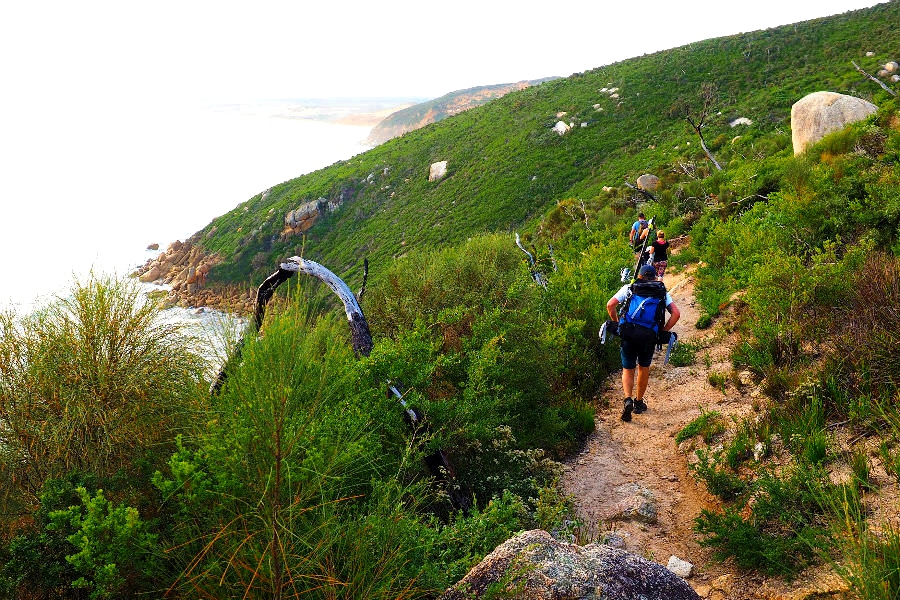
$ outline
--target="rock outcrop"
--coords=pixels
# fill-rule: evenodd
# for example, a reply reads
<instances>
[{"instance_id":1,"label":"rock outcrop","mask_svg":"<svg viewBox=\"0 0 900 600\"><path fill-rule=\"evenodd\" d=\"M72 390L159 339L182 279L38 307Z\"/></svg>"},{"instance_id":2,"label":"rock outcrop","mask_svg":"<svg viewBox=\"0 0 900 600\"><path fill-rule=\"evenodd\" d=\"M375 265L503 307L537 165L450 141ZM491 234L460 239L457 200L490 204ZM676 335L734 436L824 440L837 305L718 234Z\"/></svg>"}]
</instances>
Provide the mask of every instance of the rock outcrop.
<instances>
[{"instance_id":1,"label":"rock outcrop","mask_svg":"<svg viewBox=\"0 0 900 600\"><path fill-rule=\"evenodd\" d=\"M826 91L820 91L809 94L794 104L791 109L792 142L795 155L804 152L806 148L822 139L828 134L841 129L852 123L859 121L878 110L878 106L859 98Z\"/></svg>"},{"instance_id":2,"label":"rock outcrop","mask_svg":"<svg viewBox=\"0 0 900 600\"><path fill-rule=\"evenodd\" d=\"M553 130L561 136L568 132L571 128L570 125L562 121L557 121L553 128Z\"/></svg>"},{"instance_id":3,"label":"rock outcrop","mask_svg":"<svg viewBox=\"0 0 900 600\"><path fill-rule=\"evenodd\" d=\"M306 202L302 204L295 209L287 212L284 218L284 227L281 233L282 239L304 232L311 228L319 216L326 213L329 209L328 200L321 197L315 200Z\"/></svg>"},{"instance_id":4,"label":"rock outcrop","mask_svg":"<svg viewBox=\"0 0 900 600\"><path fill-rule=\"evenodd\" d=\"M143 282L170 286L169 295L160 303L164 306L178 305L186 307L195 306L208 306L239 314L250 314L254 308L255 291L233 289L221 287L210 288L206 287L206 279L209 271L222 260L218 255L211 255L195 244L193 238L183 242L177 240L168 246L166 250L137 269L133 275Z\"/></svg>"},{"instance_id":5,"label":"rock outcrop","mask_svg":"<svg viewBox=\"0 0 900 600\"><path fill-rule=\"evenodd\" d=\"M523 533L501 544L459 582L444 593L439 600L481 599L491 585L491 593L523 600L568 600L585 599L622 600L640 598L646 600L700 600L698 596L686 582L663 566L608 545L592 544L583 547L555 540L546 531L532 530Z\"/></svg>"},{"instance_id":6,"label":"rock outcrop","mask_svg":"<svg viewBox=\"0 0 900 600\"><path fill-rule=\"evenodd\" d=\"M447 175L448 161L440 161L431 164L430 167L429 176L428 180L433 182L434 181L438 181Z\"/></svg>"}]
</instances>

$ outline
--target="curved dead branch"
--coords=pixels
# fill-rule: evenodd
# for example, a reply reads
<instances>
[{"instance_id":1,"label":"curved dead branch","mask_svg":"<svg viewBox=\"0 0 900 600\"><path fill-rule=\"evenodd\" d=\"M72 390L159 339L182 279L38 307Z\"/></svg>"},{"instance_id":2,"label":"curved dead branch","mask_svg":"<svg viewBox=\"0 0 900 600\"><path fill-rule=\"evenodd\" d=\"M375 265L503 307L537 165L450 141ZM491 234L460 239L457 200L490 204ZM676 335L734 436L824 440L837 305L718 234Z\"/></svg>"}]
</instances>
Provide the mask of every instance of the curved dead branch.
<instances>
[{"instance_id":1,"label":"curved dead branch","mask_svg":"<svg viewBox=\"0 0 900 600\"><path fill-rule=\"evenodd\" d=\"M301 273L315 277L325 283L342 301L351 331L351 341L353 349L357 356L369 356L373 346L372 338L368 324L356 297L345 282L321 264L295 256L280 264L279 269L293 273Z\"/></svg>"},{"instance_id":2,"label":"curved dead branch","mask_svg":"<svg viewBox=\"0 0 900 600\"><path fill-rule=\"evenodd\" d=\"M518 248L524 252L527 255L529 263L529 267L533 280L540 285L545 288L547 287L547 281L543 274L538 271L536 267L536 261L534 255L525 248L522 244L519 234L516 231L515 236L515 242Z\"/></svg>"}]
</instances>

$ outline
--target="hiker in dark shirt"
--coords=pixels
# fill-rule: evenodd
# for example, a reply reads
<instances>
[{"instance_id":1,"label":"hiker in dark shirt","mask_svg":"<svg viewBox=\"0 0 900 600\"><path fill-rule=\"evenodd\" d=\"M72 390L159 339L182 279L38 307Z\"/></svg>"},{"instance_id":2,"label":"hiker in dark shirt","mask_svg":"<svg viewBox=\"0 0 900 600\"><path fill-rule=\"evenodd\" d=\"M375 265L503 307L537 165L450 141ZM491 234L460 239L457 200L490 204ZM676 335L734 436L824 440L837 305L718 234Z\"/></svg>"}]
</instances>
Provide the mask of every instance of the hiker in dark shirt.
<instances>
[{"instance_id":1,"label":"hiker in dark shirt","mask_svg":"<svg viewBox=\"0 0 900 600\"><path fill-rule=\"evenodd\" d=\"M625 303L632 292L632 285L626 284L607 302L607 310L610 320L615 323L621 340L622 386L624 396L624 409L621 417L622 421L630 421L632 413L640 414L648 409L644 399L649 381L649 369L658 339L657 334L653 334L652 339L642 342L637 342L624 335L624 327L620 321L617 308L620 304ZM663 285L660 291L666 310L670 313L667 320L660 327L661 332L669 332L680 318L680 311ZM637 282L656 282L656 270L650 265L645 265L639 269ZM632 394L635 390L635 382L637 395Z\"/></svg>"},{"instance_id":2,"label":"hiker in dark shirt","mask_svg":"<svg viewBox=\"0 0 900 600\"><path fill-rule=\"evenodd\" d=\"M667 265L667 258L669 243L666 239L663 231L659 230L656 235L656 240L650 244L649 252L650 254L650 263L656 270L656 276L658 280L662 280L664 276Z\"/></svg>"}]
</instances>

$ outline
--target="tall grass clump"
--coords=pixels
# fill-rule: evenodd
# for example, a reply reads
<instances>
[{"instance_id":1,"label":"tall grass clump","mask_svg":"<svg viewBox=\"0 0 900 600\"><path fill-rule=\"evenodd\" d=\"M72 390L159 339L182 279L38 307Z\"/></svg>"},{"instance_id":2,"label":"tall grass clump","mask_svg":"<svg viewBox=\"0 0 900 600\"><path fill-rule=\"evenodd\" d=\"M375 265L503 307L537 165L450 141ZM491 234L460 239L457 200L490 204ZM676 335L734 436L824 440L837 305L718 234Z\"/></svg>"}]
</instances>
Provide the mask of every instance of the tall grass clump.
<instances>
[{"instance_id":1,"label":"tall grass clump","mask_svg":"<svg viewBox=\"0 0 900 600\"><path fill-rule=\"evenodd\" d=\"M139 288L129 280L93 278L85 283L76 283L70 294L23 318L7 313L0 316L0 421L3 431L0 496L7 514L35 508L44 481L76 471L90 474L107 486L115 477L132 478L156 463L160 465L173 447L175 435L189 429L200 407L202 363L192 349L192 342L177 326L160 321L156 308L143 301Z\"/></svg>"},{"instance_id":2,"label":"tall grass clump","mask_svg":"<svg viewBox=\"0 0 900 600\"><path fill-rule=\"evenodd\" d=\"M0 589L14 598L26 594L77 597L88 589L94 597L124 597L139 589L153 572L137 573L139 563L151 550L146 538L124 537L113 543L109 533L125 523L118 517L127 514L127 523L138 524L142 513L154 516L156 494L148 480L154 469L162 466L175 447L175 436L191 430L204 406L203 362L193 350L193 342L176 326L162 322L156 308L145 301L135 281L93 277L87 283L75 282L70 294L23 318L8 312L0 316L0 470ZM91 544L94 559L79 561L81 543ZM74 511L54 524L54 511Z\"/></svg>"},{"instance_id":3,"label":"tall grass clump","mask_svg":"<svg viewBox=\"0 0 900 600\"><path fill-rule=\"evenodd\" d=\"M405 512L429 495L425 489L411 490L413 452L398 434L402 425L401 413L380 392L356 381L355 357L347 344L334 342L346 332L337 318L315 318L301 300L269 316L263 336L244 345L240 365L233 369L210 414L207 429L194 439L185 439L155 481L175 517L171 553L181 572L171 587L183 594L238 598L247 594L277 598L303 596L404 597L404 590L415 581L416 573L404 571L408 561L401 552Z\"/></svg>"},{"instance_id":4,"label":"tall grass clump","mask_svg":"<svg viewBox=\"0 0 900 600\"><path fill-rule=\"evenodd\" d=\"M863 496L865 491L854 485L847 485L822 491L821 500L830 512L833 538L835 542L836 554L822 553L822 558L830 563L838 574L846 581L852 594L862 600L886 600L896 598L900 595L900 531L890 523L871 523Z\"/></svg>"}]
</instances>

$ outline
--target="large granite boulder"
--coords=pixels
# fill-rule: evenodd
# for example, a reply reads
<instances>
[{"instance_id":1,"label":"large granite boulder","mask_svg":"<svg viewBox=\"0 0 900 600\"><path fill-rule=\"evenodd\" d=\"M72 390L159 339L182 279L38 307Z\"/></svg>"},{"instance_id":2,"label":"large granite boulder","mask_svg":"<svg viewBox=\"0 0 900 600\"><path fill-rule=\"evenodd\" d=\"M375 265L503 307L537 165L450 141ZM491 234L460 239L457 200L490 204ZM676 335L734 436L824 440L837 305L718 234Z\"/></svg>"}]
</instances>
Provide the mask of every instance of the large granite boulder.
<instances>
[{"instance_id":1,"label":"large granite boulder","mask_svg":"<svg viewBox=\"0 0 900 600\"><path fill-rule=\"evenodd\" d=\"M660 185L660 179L656 175L650 174L643 174L637 178L636 182L639 189L649 191L654 191L658 189Z\"/></svg>"},{"instance_id":2,"label":"large granite boulder","mask_svg":"<svg viewBox=\"0 0 900 600\"><path fill-rule=\"evenodd\" d=\"M809 146L819 141L828 134L842 129L851 123L859 121L877 111L878 107L862 99L832 92L821 91L809 94L794 104L791 109L791 125L794 154L800 154Z\"/></svg>"},{"instance_id":3,"label":"large granite boulder","mask_svg":"<svg viewBox=\"0 0 900 600\"><path fill-rule=\"evenodd\" d=\"M686 582L663 566L616 548L601 544L590 544L583 547L558 541L542 530L531 530L523 533L503 543L477 565L459 582L444 593L439 600L465 600L482 598L489 587L494 584L491 593L501 592L521 600L576 600L580 599L611 600L700 600L698 596Z\"/></svg>"}]
</instances>

